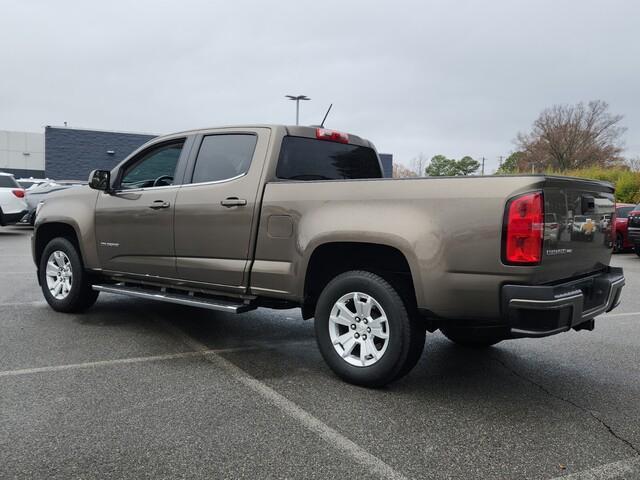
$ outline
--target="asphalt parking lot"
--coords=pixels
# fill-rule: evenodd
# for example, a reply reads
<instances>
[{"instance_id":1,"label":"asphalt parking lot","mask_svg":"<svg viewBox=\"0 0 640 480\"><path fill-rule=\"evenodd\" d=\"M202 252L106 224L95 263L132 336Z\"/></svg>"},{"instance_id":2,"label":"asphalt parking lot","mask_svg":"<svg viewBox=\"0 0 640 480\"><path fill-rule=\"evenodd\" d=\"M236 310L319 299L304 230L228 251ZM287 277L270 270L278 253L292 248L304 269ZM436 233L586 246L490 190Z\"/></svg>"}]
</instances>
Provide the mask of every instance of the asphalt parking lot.
<instances>
[{"instance_id":1,"label":"asphalt parking lot","mask_svg":"<svg viewBox=\"0 0 640 480\"><path fill-rule=\"evenodd\" d=\"M440 333L430 335L421 361L409 376L385 389L369 390L347 385L332 375L316 350L312 322L302 321L297 311L257 311L237 316L102 294L96 306L83 315L61 315L47 308L39 289L29 251L30 230L5 227L0 234L0 478L510 478L640 478L640 258L633 254L616 255L613 264L624 267L627 280L621 307L598 320L594 332L572 332L544 339L508 341L486 351L471 351L452 345Z\"/></svg>"}]
</instances>

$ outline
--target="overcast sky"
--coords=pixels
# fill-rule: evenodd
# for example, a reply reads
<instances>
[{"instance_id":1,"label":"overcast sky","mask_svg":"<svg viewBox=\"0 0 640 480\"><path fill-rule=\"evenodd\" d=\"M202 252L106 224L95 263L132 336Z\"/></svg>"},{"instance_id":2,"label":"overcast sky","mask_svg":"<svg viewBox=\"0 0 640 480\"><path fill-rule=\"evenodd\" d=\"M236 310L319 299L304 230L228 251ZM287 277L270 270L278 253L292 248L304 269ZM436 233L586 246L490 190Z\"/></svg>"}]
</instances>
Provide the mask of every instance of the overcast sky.
<instances>
[{"instance_id":1,"label":"overcast sky","mask_svg":"<svg viewBox=\"0 0 640 480\"><path fill-rule=\"evenodd\" d=\"M46 124L141 132L164 133L191 128L243 123L295 123L294 103L283 98L287 94L305 94L313 99L301 105L301 124L318 124L330 102L334 105L326 126L355 133L372 140L381 152L393 153L396 160L407 165L421 152L430 157L434 155L486 157L489 173L497 166L498 156L510 154L517 131L527 130L542 109L555 104L602 99L610 104L612 113L624 114L626 156L640 156L640 2L632 1L400 1L176 1L70 1L0 0L0 129L38 131Z\"/></svg>"}]
</instances>

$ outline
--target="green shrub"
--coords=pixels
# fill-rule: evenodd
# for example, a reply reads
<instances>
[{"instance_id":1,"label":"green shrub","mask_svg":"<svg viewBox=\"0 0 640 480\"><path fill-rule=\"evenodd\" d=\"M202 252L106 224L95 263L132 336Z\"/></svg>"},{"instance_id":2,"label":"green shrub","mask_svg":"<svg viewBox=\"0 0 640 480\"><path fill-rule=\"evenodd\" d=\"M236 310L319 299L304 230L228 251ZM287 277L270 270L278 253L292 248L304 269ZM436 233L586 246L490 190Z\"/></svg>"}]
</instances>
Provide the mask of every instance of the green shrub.
<instances>
[{"instance_id":1,"label":"green shrub","mask_svg":"<svg viewBox=\"0 0 640 480\"><path fill-rule=\"evenodd\" d=\"M640 172L633 172L627 169L619 167L611 168L592 167L588 168L561 172L555 172L551 171L546 173L557 175L569 176L606 181L612 183L616 188L616 201L622 203L640 203Z\"/></svg>"},{"instance_id":2,"label":"green shrub","mask_svg":"<svg viewBox=\"0 0 640 480\"><path fill-rule=\"evenodd\" d=\"M616 200L622 203L640 203L640 173L634 172L627 172L626 174L621 176L616 184Z\"/></svg>"}]
</instances>

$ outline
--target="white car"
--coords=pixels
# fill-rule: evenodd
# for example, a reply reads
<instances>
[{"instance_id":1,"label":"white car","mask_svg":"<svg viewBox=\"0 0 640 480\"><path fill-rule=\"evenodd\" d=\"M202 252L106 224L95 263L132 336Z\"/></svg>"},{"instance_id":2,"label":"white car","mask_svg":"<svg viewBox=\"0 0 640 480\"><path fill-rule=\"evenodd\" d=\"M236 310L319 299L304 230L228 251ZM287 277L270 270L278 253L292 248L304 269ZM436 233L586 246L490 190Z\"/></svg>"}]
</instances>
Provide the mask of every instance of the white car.
<instances>
[{"instance_id":1,"label":"white car","mask_svg":"<svg viewBox=\"0 0 640 480\"><path fill-rule=\"evenodd\" d=\"M38 178L31 177L27 178L20 178L16 179L21 188L28 190L39 185L50 182L50 179L44 179Z\"/></svg>"},{"instance_id":2,"label":"white car","mask_svg":"<svg viewBox=\"0 0 640 480\"><path fill-rule=\"evenodd\" d=\"M0 172L0 226L17 223L24 215L28 209L25 199L25 190L19 185L11 174Z\"/></svg>"}]
</instances>

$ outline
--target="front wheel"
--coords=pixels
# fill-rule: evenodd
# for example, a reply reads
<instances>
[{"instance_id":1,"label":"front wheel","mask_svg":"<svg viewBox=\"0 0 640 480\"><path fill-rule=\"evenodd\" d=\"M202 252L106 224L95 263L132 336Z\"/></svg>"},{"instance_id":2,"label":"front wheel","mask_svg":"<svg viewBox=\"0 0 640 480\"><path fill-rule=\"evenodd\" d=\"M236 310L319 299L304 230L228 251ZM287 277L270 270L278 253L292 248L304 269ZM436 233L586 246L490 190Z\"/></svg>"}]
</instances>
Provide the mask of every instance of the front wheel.
<instances>
[{"instance_id":1,"label":"front wheel","mask_svg":"<svg viewBox=\"0 0 640 480\"><path fill-rule=\"evenodd\" d=\"M380 276L364 271L349 271L336 277L325 287L318 300L315 315L315 332L320 352L331 369L339 376L350 383L370 387L380 387L401 377L410 371L418 361L424 347L426 331L424 326L408 306L394 287Z\"/></svg>"},{"instance_id":2,"label":"front wheel","mask_svg":"<svg viewBox=\"0 0 640 480\"><path fill-rule=\"evenodd\" d=\"M634 250L636 254L640 257L640 244L635 244L634 246Z\"/></svg>"},{"instance_id":3,"label":"front wheel","mask_svg":"<svg viewBox=\"0 0 640 480\"><path fill-rule=\"evenodd\" d=\"M68 239L60 237L51 240L46 246L40 259L39 278L42 290L46 301L54 310L67 313L83 311L93 305L97 299L99 292L93 290L87 273L84 268L80 255L75 247Z\"/></svg>"}]
</instances>

